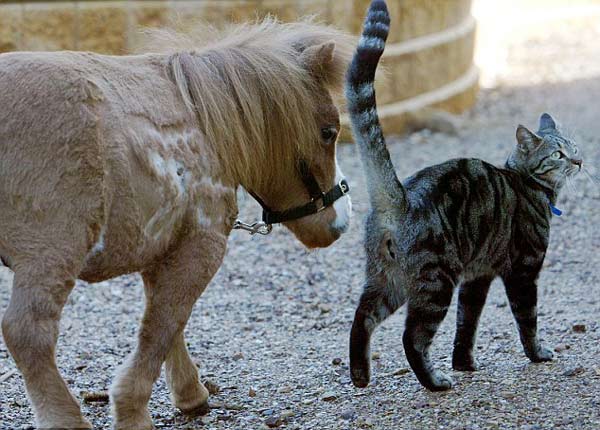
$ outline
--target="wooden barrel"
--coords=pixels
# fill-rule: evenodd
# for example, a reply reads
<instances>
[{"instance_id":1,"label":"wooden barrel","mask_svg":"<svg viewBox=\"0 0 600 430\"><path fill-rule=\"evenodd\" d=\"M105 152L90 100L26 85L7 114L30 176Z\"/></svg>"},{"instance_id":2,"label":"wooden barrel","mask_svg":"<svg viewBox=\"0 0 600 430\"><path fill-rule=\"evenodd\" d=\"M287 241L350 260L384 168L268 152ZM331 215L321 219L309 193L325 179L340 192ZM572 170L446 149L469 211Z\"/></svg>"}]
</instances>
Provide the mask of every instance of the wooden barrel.
<instances>
[{"instance_id":1,"label":"wooden barrel","mask_svg":"<svg viewBox=\"0 0 600 430\"><path fill-rule=\"evenodd\" d=\"M16 50L85 50L114 54L127 54L140 38L138 27L167 26L175 22L184 27L199 19L218 25L230 21L241 22L272 14L285 21L295 20L302 16L315 15L321 20L358 34L370 0L220 0L170 1L0 1L0 52ZM378 79L378 96L381 117L387 132L399 132L405 127L406 113L433 106L457 113L471 106L474 102L478 86L478 72L473 64L475 31L476 25L471 13L471 0L387 0L393 19L391 33L385 56L385 70Z\"/></svg>"}]
</instances>

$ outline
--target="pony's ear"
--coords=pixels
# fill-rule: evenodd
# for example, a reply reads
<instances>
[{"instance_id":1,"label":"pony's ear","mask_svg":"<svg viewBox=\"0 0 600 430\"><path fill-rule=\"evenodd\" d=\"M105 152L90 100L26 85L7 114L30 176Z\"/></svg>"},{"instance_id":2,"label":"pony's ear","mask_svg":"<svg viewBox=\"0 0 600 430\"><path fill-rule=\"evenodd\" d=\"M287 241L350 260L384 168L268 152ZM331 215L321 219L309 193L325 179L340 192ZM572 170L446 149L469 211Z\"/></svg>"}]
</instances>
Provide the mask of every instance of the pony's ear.
<instances>
[{"instance_id":1,"label":"pony's ear","mask_svg":"<svg viewBox=\"0 0 600 430\"><path fill-rule=\"evenodd\" d=\"M525 152L533 151L543 140L537 135L529 130L523 125L519 125L516 132L516 136L519 149Z\"/></svg>"},{"instance_id":2,"label":"pony's ear","mask_svg":"<svg viewBox=\"0 0 600 430\"><path fill-rule=\"evenodd\" d=\"M300 61L304 68L316 76L324 78L327 78L330 67L334 62L334 54L336 45L334 41L330 41L319 45L310 46L303 51L300 57Z\"/></svg>"}]
</instances>

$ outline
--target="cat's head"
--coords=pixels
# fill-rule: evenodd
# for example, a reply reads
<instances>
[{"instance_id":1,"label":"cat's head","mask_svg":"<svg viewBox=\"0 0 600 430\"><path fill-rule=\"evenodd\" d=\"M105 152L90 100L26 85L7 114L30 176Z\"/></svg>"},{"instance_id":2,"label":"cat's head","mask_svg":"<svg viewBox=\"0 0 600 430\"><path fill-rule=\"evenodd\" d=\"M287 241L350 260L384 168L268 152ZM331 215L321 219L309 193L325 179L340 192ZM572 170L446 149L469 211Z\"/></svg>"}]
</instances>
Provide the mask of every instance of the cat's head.
<instances>
[{"instance_id":1,"label":"cat's head","mask_svg":"<svg viewBox=\"0 0 600 430\"><path fill-rule=\"evenodd\" d=\"M507 167L517 171L546 187L556 190L564 185L566 178L577 173L582 169L583 161L581 153L576 143L571 139L564 136L554 120L549 114L543 113L540 119L539 129L536 134L520 124L516 131L517 145L507 162Z\"/></svg>"}]
</instances>

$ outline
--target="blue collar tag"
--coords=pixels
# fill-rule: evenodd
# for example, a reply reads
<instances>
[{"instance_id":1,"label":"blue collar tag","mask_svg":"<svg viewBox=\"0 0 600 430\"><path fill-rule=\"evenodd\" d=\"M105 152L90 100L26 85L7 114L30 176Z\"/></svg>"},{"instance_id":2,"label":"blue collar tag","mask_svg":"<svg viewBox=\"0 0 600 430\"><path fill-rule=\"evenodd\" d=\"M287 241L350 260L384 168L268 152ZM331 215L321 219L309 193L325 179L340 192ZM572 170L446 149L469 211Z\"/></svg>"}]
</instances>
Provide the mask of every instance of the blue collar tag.
<instances>
[{"instance_id":1,"label":"blue collar tag","mask_svg":"<svg viewBox=\"0 0 600 430\"><path fill-rule=\"evenodd\" d=\"M550 208L552 213L555 215L560 217L561 216L563 212L552 204L553 203L549 203Z\"/></svg>"}]
</instances>

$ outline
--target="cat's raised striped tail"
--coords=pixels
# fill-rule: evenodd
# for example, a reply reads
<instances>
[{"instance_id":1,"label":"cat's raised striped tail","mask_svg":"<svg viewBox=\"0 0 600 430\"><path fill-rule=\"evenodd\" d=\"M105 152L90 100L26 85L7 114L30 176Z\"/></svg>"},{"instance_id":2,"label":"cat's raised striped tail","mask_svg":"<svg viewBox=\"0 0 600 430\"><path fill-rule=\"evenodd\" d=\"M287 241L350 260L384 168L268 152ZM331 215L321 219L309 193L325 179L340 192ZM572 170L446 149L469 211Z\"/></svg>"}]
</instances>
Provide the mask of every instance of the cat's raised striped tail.
<instances>
[{"instance_id":1,"label":"cat's raised striped tail","mask_svg":"<svg viewBox=\"0 0 600 430\"><path fill-rule=\"evenodd\" d=\"M384 50L390 27L390 17L385 0L373 0L369 8L357 49L347 74L346 96L355 140L359 146L361 157L366 174L368 190L372 207L384 212L386 209L406 211L406 204L405 191L396 174L386 145L377 110L374 82L376 70Z\"/></svg>"}]
</instances>

